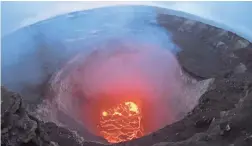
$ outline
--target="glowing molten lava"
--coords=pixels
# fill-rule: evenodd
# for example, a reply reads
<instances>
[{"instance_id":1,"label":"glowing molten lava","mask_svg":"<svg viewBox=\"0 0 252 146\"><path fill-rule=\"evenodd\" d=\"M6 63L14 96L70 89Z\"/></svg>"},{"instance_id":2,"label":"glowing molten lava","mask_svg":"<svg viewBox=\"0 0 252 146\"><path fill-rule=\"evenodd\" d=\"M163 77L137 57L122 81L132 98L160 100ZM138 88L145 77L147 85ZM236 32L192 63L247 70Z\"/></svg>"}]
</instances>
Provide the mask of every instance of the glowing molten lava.
<instances>
[{"instance_id":1,"label":"glowing molten lava","mask_svg":"<svg viewBox=\"0 0 252 146\"><path fill-rule=\"evenodd\" d=\"M121 104L120 104L105 111L102 111L101 116L100 123L98 126L99 131L100 129L100 134L111 143L117 143L119 142L131 140L140 137L144 135L143 126L141 122L142 118L142 115L140 110L137 105L133 102L126 102Z\"/></svg>"},{"instance_id":2,"label":"glowing molten lava","mask_svg":"<svg viewBox=\"0 0 252 146\"><path fill-rule=\"evenodd\" d=\"M95 135L103 137L110 143L116 143L130 140L141 137L157 130L174 121L178 114L184 113L173 109L177 104L182 102L185 98L178 98L178 93L182 91L180 82L182 81L180 77L181 71L175 56L166 49L158 48L160 47L135 41L117 41L114 40L100 44L91 51L81 53L71 60L68 63L55 77L52 84L53 89L52 93L55 93L57 103L59 103L59 108L67 114L75 119L82 124L84 129Z\"/></svg>"}]
</instances>

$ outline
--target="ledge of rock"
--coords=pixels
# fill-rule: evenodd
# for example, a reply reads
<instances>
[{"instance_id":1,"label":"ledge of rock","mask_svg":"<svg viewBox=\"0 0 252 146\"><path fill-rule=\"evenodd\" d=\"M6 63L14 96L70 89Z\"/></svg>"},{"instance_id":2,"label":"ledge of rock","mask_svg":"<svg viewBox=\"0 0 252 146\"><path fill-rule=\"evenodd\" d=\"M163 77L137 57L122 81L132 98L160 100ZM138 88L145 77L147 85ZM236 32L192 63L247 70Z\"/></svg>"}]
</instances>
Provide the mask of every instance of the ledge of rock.
<instances>
[{"instance_id":1,"label":"ledge of rock","mask_svg":"<svg viewBox=\"0 0 252 146\"><path fill-rule=\"evenodd\" d=\"M220 113L221 117L220 119L213 119L211 124L206 132L202 133L198 133L186 140L175 143L173 142L163 142L153 145L154 146L209 146L250 146L252 143L252 128L251 124L252 120L252 116L251 112L252 108L252 94L251 89L246 91L245 95L241 98L236 106L236 108L234 108L228 111L224 111Z\"/></svg>"},{"instance_id":2,"label":"ledge of rock","mask_svg":"<svg viewBox=\"0 0 252 146\"><path fill-rule=\"evenodd\" d=\"M70 131L63 128L58 127L53 123L45 123L30 115L27 111L25 107L21 97L17 94L9 91L2 87L1 88L1 94L2 92L1 101L1 145L4 146L62 146L81 146L80 142L76 140L76 136Z\"/></svg>"},{"instance_id":3,"label":"ledge of rock","mask_svg":"<svg viewBox=\"0 0 252 146\"><path fill-rule=\"evenodd\" d=\"M185 146L248 146L252 145L252 116L251 112L252 108L252 73L240 73L227 78L216 78L214 82L209 89L201 98L198 106L182 120L171 125L165 127L156 132L144 137L124 143L115 144L115 146ZM84 146L100 146L102 145L85 141Z\"/></svg>"},{"instance_id":4,"label":"ledge of rock","mask_svg":"<svg viewBox=\"0 0 252 146\"><path fill-rule=\"evenodd\" d=\"M252 43L231 32L221 29L199 22L176 16L160 13L158 20L159 24L171 32L174 42L183 50L176 55L183 69L192 76L200 80L214 78L214 82L210 86L208 90L201 97L198 105L183 119L173 124L167 126L153 133L131 141L115 144L115 146L252 146L252 113L252 62L251 58L252 54ZM110 144L104 144L93 142L88 142L79 138L72 132L67 129L58 126L54 123L49 122L45 123L39 120L28 112L24 103L20 95L9 91L2 87L1 110L1 138L3 146L104 146Z\"/></svg>"},{"instance_id":5,"label":"ledge of rock","mask_svg":"<svg viewBox=\"0 0 252 146\"><path fill-rule=\"evenodd\" d=\"M190 20L185 18L167 14L160 11L158 18L158 23L170 32L172 33L172 38L176 45L177 45L181 48L181 52L178 53L178 59L183 69L194 77L199 79L214 78L212 77L223 76L232 72L239 66L241 62L245 62L246 67L251 68L251 64L248 63L249 59L245 60L241 60L238 55L243 56L245 51L241 50L246 49L251 52L252 48L252 44L247 40L238 36L234 33L206 24L194 20Z\"/></svg>"},{"instance_id":6,"label":"ledge of rock","mask_svg":"<svg viewBox=\"0 0 252 146\"><path fill-rule=\"evenodd\" d=\"M206 93L202 95L198 105L183 119L171 125L169 125L149 135L131 141L115 144L113 145L120 146L128 145L137 146L187 146L191 145L222 146L248 146L252 144L252 116L251 112L252 108L252 74L248 72L235 74L225 78L216 78ZM2 103L1 124L2 144L8 146L23 146L30 145L34 146L39 145L52 146L56 145L63 146L81 146L105 146L105 144L83 141L85 140L78 140L74 134L65 128L59 127L53 123L44 123L29 114L22 105L22 100L20 96L7 90L2 87Z\"/></svg>"},{"instance_id":7,"label":"ledge of rock","mask_svg":"<svg viewBox=\"0 0 252 146\"><path fill-rule=\"evenodd\" d=\"M249 94L251 95L252 87L252 73L242 73L233 75L227 78L216 78L206 93L204 93L200 99L199 104L183 119L171 125L166 126L158 131L144 137L128 142L119 145L128 145L151 146L157 143L164 142L168 143L170 145L179 146L185 141L184 145L189 146L185 143L189 140L193 142L194 144L197 143L198 139L192 139L196 133L207 133L212 130L214 122L220 120L224 120L222 116L226 113L228 113L235 109L236 111L240 104L239 102L243 102L245 98L252 98L252 96L247 95ZM225 139L218 139L213 146L217 145L218 143L220 146ZM236 137L232 137L234 140L242 135L237 134ZM235 131L235 133L244 131L242 127L240 130ZM234 115L229 115L229 118L233 118ZM244 122L248 122L248 121L243 118ZM241 111L240 115L244 114ZM232 145L232 142L228 143ZM208 143L209 146L212 144ZM217 124L216 126L221 126ZM239 125L237 127L239 130ZM246 132L251 132L250 130ZM250 106L252 107L252 103ZM240 125L241 127L244 125Z\"/></svg>"}]
</instances>

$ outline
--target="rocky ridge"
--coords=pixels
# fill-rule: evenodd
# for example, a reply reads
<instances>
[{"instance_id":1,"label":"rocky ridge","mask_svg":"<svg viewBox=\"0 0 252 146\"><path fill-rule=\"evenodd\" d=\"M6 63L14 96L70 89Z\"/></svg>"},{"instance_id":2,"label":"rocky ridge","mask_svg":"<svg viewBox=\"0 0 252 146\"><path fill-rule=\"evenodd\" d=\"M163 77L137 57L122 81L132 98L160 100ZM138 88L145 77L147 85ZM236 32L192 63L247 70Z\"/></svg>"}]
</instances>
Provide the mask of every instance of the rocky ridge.
<instances>
[{"instance_id":1,"label":"rocky ridge","mask_svg":"<svg viewBox=\"0 0 252 146\"><path fill-rule=\"evenodd\" d=\"M176 45L182 49L178 54L178 59L183 69L189 73L196 78L201 79L211 78L220 76L224 76L233 72L237 72L237 68L239 68L242 62L246 67L246 69L251 70L251 60L248 54L249 51L251 55L252 43L245 39L240 37L234 33L206 24L194 20L190 20L185 18L167 14L160 12L157 19L160 25L167 29L172 34L172 38ZM240 56L246 56L245 58Z\"/></svg>"},{"instance_id":2,"label":"rocky ridge","mask_svg":"<svg viewBox=\"0 0 252 146\"><path fill-rule=\"evenodd\" d=\"M178 58L184 70L192 76L200 80L211 78L215 80L206 93L202 95L198 105L182 120L167 126L151 134L138 139L122 143L111 144L117 146L206 146L248 146L252 145L252 116L251 112L252 108L252 64L251 56L252 44L246 40L233 33L202 23L180 17L164 14L160 14L158 20L162 26L172 32L174 42L183 50L178 53ZM104 144L79 140L74 133L62 127L58 127L56 124L49 122L45 123L39 120L28 112L22 97L15 93L9 91L2 87L1 116L1 131L2 145L11 146L69 146L104 146Z\"/></svg>"},{"instance_id":3,"label":"rocky ridge","mask_svg":"<svg viewBox=\"0 0 252 146\"><path fill-rule=\"evenodd\" d=\"M20 95L14 93L7 90L3 87L1 87L1 95L2 93L1 102L1 144L5 146L50 146L67 145L78 146L79 144L74 134L69 131L69 130L56 126L56 124L50 122L46 123L40 121L35 117L28 112Z\"/></svg>"},{"instance_id":4,"label":"rocky ridge","mask_svg":"<svg viewBox=\"0 0 252 146\"><path fill-rule=\"evenodd\" d=\"M191 145L222 146L248 146L252 144L252 128L250 123L252 122L252 114L250 113L252 109L252 73L239 73L226 78L216 78L208 90L201 98L198 105L183 119L171 125L169 125L149 135L131 141L115 144L111 144L117 146L125 146L129 145L138 146L187 146ZM78 140L75 134L64 128L60 127L53 123L49 122L45 123L37 119L26 111L20 96L12 92L8 91L2 87L2 95L1 130L2 145L11 146L24 146L28 145L37 146L67 146L71 145L78 146L102 146L106 144Z\"/></svg>"}]
</instances>

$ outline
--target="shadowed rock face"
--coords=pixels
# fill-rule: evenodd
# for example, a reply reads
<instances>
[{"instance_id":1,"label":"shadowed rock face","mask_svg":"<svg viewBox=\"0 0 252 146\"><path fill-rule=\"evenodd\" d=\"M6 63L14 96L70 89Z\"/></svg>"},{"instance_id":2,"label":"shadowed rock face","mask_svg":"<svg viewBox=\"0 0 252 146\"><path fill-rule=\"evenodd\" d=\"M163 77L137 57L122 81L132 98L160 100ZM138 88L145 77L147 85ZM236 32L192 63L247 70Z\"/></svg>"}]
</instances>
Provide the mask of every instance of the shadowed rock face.
<instances>
[{"instance_id":1,"label":"shadowed rock face","mask_svg":"<svg viewBox=\"0 0 252 146\"><path fill-rule=\"evenodd\" d=\"M231 32L202 23L184 18L161 13L158 18L157 18L161 26L172 32L173 36L173 41L180 47L182 51L178 55L178 59L180 63L185 70L190 73L196 77L204 79L204 78L208 78L226 75L235 70L236 67L240 65L242 58L239 58L238 55L245 54L245 52L252 52L250 51L240 51L246 48L246 50L251 50L251 43L244 39ZM243 62L249 66L250 68L248 56Z\"/></svg>"},{"instance_id":2,"label":"shadowed rock face","mask_svg":"<svg viewBox=\"0 0 252 146\"><path fill-rule=\"evenodd\" d=\"M244 146L252 144L251 132L252 132L251 124L252 120L251 112L252 108L252 73L241 73L225 78L216 78L214 83L210 87L208 91L202 96L198 105L182 120L149 135L135 140L114 145L119 145L160 146L170 146L207 145L205 146L228 145L233 144L236 146ZM106 145L93 142L88 142L82 139L78 138L78 136L66 129L59 127L55 124L50 122L46 123L38 120L27 112L20 96L1 87L2 93L2 102L1 121L1 132L2 144L8 146L26 145L31 146L41 145L52 146L56 145L65 146L73 145L76 146L82 145L89 146L99 146Z\"/></svg>"},{"instance_id":3,"label":"shadowed rock face","mask_svg":"<svg viewBox=\"0 0 252 146\"><path fill-rule=\"evenodd\" d=\"M171 125L165 127L147 136L127 142L116 144L121 146L125 145L140 146L231 146L248 146L252 145L252 127L251 129L252 117L251 111L252 109L252 66L251 53L252 47L251 43L230 32L192 20L166 14L160 14L157 19L162 26L172 32L174 41L182 50L177 56L180 63L185 72L199 80L214 78L214 81L206 93L201 96L199 103L185 118ZM102 146L106 144L85 141L65 128L59 127L55 124L50 122L46 123L38 120L27 112L25 104L19 95L2 88L1 125L1 131L2 145L13 146L24 145L33 146L39 145L52 146L67 146L71 145L76 146Z\"/></svg>"},{"instance_id":4,"label":"shadowed rock face","mask_svg":"<svg viewBox=\"0 0 252 146\"><path fill-rule=\"evenodd\" d=\"M2 98L1 100L2 104L1 111L1 135L2 145L9 146L26 146L24 145L33 146L41 146L39 145L46 146L67 145L71 145L78 146L79 142L76 140L76 136L71 132L66 129L58 127L53 123L49 123L51 122L45 123L40 121L29 113L24 105L21 96L13 92L8 91L3 87L1 87Z\"/></svg>"}]
</instances>

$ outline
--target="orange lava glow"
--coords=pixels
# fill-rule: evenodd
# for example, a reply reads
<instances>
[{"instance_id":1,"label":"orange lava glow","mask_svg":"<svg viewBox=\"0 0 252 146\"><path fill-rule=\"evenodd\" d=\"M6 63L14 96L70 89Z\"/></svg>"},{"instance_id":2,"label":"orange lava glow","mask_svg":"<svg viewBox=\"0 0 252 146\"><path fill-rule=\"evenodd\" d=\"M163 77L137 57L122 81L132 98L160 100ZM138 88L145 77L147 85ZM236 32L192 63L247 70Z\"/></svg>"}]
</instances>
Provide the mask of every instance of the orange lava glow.
<instances>
[{"instance_id":1,"label":"orange lava glow","mask_svg":"<svg viewBox=\"0 0 252 146\"><path fill-rule=\"evenodd\" d=\"M100 129L100 134L111 143L117 143L119 142L131 140L140 137L144 135L144 131L142 123L142 116L141 111L137 105L136 103L132 102L128 101L130 102L125 102L118 105L107 110L101 112L100 122L98 126L99 131Z\"/></svg>"}]
</instances>

